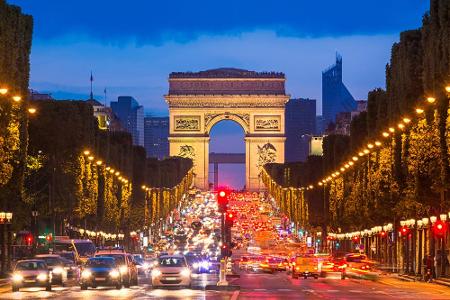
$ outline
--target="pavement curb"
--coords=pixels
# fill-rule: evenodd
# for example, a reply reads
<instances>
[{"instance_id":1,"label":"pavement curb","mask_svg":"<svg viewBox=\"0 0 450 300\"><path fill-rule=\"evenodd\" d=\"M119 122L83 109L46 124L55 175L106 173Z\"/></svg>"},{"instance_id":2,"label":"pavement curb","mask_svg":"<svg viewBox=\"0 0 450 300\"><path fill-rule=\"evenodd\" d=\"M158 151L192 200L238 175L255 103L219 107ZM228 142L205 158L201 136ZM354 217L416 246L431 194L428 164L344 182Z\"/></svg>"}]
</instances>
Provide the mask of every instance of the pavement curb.
<instances>
[{"instance_id":1,"label":"pavement curb","mask_svg":"<svg viewBox=\"0 0 450 300\"><path fill-rule=\"evenodd\" d=\"M223 286L213 285L207 285L206 287L205 285L205 290L209 290L224 291L233 291L240 290L240 286L234 285Z\"/></svg>"}]
</instances>

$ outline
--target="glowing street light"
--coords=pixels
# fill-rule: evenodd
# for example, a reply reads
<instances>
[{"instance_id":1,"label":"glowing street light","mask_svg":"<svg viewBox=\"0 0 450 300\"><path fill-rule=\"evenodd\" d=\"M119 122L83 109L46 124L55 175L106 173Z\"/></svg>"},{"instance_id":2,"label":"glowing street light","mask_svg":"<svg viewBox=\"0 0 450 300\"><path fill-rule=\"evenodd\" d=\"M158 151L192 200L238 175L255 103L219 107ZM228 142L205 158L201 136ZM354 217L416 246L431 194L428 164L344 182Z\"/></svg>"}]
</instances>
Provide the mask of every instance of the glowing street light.
<instances>
[{"instance_id":1,"label":"glowing street light","mask_svg":"<svg viewBox=\"0 0 450 300\"><path fill-rule=\"evenodd\" d=\"M392 127L391 126L388 130L390 131L388 132L394 133L395 131L396 130Z\"/></svg>"},{"instance_id":2,"label":"glowing street light","mask_svg":"<svg viewBox=\"0 0 450 300\"><path fill-rule=\"evenodd\" d=\"M381 146L381 142L377 141L375 141L375 145L377 146Z\"/></svg>"},{"instance_id":3,"label":"glowing street light","mask_svg":"<svg viewBox=\"0 0 450 300\"><path fill-rule=\"evenodd\" d=\"M85 155L89 155L90 153L90 151L88 150L86 150L82 153Z\"/></svg>"},{"instance_id":4,"label":"glowing street light","mask_svg":"<svg viewBox=\"0 0 450 300\"><path fill-rule=\"evenodd\" d=\"M450 85L447 85L445 88L446 92L450 93Z\"/></svg>"},{"instance_id":5,"label":"glowing street light","mask_svg":"<svg viewBox=\"0 0 450 300\"><path fill-rule=\"evenodd\" d=\"M427 99L426 99L428 103L432 104L435 103L436 99L433 97L427 97Z\"/></svg>"},{"instance_id":6,"label":"glowing street light","mask_svg":"<svg viewBox=\"0 0 450 300\"><path fill-rule=\"evenodd\" d=\"M100 160L99 160L95 162L97 163L96 164L100 166L100 164L101 166L103 162Z\"/></svg>"},{"instance_id":7,"label":"glowing street light","mask_svg":"<svg viewBox=\"0 0 450 300\"><path fill-rule=\"evenodd\" d=\"M91 161L95 159L94 158L93 156L89 156L88 159L89 160Z\"/></svg>"},{"instance_id":8,"label":"glowing street light","mask_svg":"<svg viewBox=\"0 0 450 300\"><path fill-rule=\"evenodd\" d=\"M17 96L13 96L12 99L16 102L22 101L20 100L22 99L21 96L15 95Z\"/></svg>"},{"instance_id":9,"label":"glowing street light","mask_svg":"<svg viewBox=\"0 0 450 300\"><path fill-rule=\"evenodd\" d=\"M354 161L358 161L358 157L357 156L353 156L352 159Z\"/></svg>"},{"instance_id":10,"label":"glowing street light","mask_svg":"<svg viewBox=\"0 0 450 300\"><path fill-rule=\"evenodd\" d=\"M370 149L371 149L375 146L374 145L370 143L366 146Z\"/></svg>"},{"instance_id":11,"label":"glowing street light","mask_svg":"<svg viewBox=\"0 0 450 300\"><path fill-rule=\"evenodd\" d=\"M417 114L421 114L425 111L421 108L416 108L416 112Z\"/></svg>"},{"instance_id":12,"label":"glowing street light","mask_svg":"<svg viewBox=\"0 0 450 300\"><path fill-rule=\"evenodd\" d=\"M399 123L398 126L399 129L404 129L405 125L403 123Z\"/></svg>"},{"instance_id":13,"label":"glowing street light","mask_svg":"<svg viewBox=\"0 0 450 300\"><path fill-rule=\"evenodd\" d=\"M410 123L411 121L412 120L406 117L404 119L403 117L403 122L406 124Z\"/></svg>"},{"instance_id":14,"label":"glowing street light","mask_svg":"<svg viewBox=\"0 0 450 300\"><path fill-rule=\"evenodd\" d=\"M28 112L31 114L35 114L37 110L35 109L37 108L31 107L29 109L28 107Z\"/></svg>"},{"instance_id":15,"label":"glowing street light","mask_svg":"<svg viewBox=\"0 0 450 300\"><path fill-rule=\"evenodd\" d=\"M0 88L0 93L1 95L5 95L8 91L8 89L6 88Z\"/></svg>"}]
</instances>

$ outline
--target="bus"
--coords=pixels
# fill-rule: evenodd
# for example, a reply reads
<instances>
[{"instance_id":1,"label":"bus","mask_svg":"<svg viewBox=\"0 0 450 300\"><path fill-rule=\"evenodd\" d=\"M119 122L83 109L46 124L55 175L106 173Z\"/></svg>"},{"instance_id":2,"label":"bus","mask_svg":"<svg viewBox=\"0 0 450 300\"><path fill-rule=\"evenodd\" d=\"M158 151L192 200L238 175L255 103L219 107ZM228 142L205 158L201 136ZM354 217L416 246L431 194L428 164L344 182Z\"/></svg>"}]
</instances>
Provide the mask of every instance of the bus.
<instances>
[{"instance_id":1,"label":"bus","mask_svg":"<svg viewBox=\"0 0 450 300\"><path fill-rule=\"evenodd\" d=\"M53 244L53 252L56 254L64 252L73 252L75 257L75 263L82 263L86 262L88 258L94 256L96 249L95 244L91 240L87 239L71 239L67 237L55 237Z\"/></svg>"}]
</instances>

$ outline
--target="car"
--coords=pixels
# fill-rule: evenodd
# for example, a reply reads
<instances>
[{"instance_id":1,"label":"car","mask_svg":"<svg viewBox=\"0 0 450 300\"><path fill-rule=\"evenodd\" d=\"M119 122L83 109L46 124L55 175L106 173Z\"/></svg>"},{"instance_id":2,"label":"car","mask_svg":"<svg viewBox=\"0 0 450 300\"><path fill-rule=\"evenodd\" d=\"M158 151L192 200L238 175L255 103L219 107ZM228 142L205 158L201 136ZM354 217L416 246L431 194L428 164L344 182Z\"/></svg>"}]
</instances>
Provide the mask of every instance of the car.
<instances>
[{"instance_id":1,"label":"car","mask_svg":"<svg viewBox=\"0 0 450 300\"><path fill-rule=\"evenodd\" d=\"M188 266L186 259L183 255L165 255L159 257L158 266L154 268L151 272L151 281L154 288L169 286L191 287L191 271Z\"/></svg>"},{"instance_id":2,"label":"car","mask_svg":"<svg viewBox=\"0 0 450 300\"><path fill-rule=\"evenodd\" d=\"M101 250L96 253L94 257L113 257L116 261L119 266L119 268L124 286L128 288L132 285L138 285L138 277L137 262L135 262L131 254L129 254L122 250Z\"/></svg>"},{"instance_id":3,"label":"car","mask_svg":"<svg viewBox=\"0 0 450 300\"><path fill-rule=\"evenodd\" d=\"M295 279L302 277L306 279L309 277L314 277L312 278L318 279L319 275L317 258L312 255L303 255L301 256L297 256L294 261L293 264L291 274L292 272L292 278Z\"/></svg>"},{"instance_id":4,"label":"car","mask_svg":"<svg viewBox=\"0 0 450 300\"><path fill-rule=\"evenodd\" d=\"M52 291L51 280L51 274L44 260L36 259L30 259L28 260L21 260L17 262L13 270L12 277L12 291L15 292L19 291L20 288L25 287L44 287L48 291Z\"/></svg>"},{"instance_id":5,"label":"car","mask_svg":"<svg viewBox=\"0 0 450 300\"><path fill-rule=\"evenodd\" d=\"M66 283L68 278L68 272L64 265L66 265L65 260L61 256L53 254L39 254L41 255L36 255L35 258L39 260L44 260L52 276L51 282L54 286L54 284L65 286Z\"/></svg>"},{"instance_id":6,"label":"car","mask_svg":"<svg viewBox=\"0 0 450 300\"><path fill-rule=\"evenodd\" d=\"M80 282L80 286L81 290L86 290L90 287L95 288L98 286L113 286L117 289L121 289L123 284L122 275L120 271L120 266L117 261L117 260L112 257L102 257L97 257L89 258L83 268L81 275Z\"/></svg>"},{"instance_id":7,"label":"car","mask_svg":"<svg viewBox=\"0 0 450 300\"><path fill-rule=\"evenodd\" d=\"M285 261L281 258L277 257L268 257L268 258L260 263L261 268L263 272L266 272L273 273L277 271L283 271L287 268L286 267L283 263Z\"/></svg>"}]
</instances>

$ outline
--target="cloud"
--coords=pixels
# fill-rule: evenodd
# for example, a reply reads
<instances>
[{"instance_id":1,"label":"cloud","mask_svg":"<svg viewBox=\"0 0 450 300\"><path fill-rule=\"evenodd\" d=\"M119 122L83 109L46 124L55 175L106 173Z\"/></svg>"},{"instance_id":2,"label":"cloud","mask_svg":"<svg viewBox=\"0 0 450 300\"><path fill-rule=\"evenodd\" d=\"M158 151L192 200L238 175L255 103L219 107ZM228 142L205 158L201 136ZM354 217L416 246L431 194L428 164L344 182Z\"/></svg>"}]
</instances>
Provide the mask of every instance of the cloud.
<instances>
[{"instance_id":1,"label":"cloud","mask_svg":"<svg viewBox=\"0 0 450 300\"><path fill-rule=\"evenodd\" d=\"M101 97L105 86L108 90L108 99L113 100L119 95L132 95L151 112L165 113L168 109L163 97L168 91L167 75L173 71L195 71L221 67L234 67L260 71L281 71L287 74L287 92L295 97L321 98L321 71L333 63L335 51L339 51L343 55L344 81L356 99L366 99L368 90L384 86L385 66L389 59L391 46L397 39L397 35L361 36L348 36L336 38L313 38L281 37L271 31L244 32L239 36L202 36L193 41L185 43L167 42L160 46L149 45L140 47L132 43L120 46L105 45L99 42L85 41L73 38L62 44L56 44L39 41L34 42L31 61L31 87L35 89L56 92L76 93L88 96L90 71L94 71L94 92ZM318 113L321 110L319 101Z\"/></svg>"},{"instance_id":2,"label":"cloud","mask_svg":"<svg viewBox=\"0 0 450 300\"><path fill-rule=\"evenodd\" d=\"M341 1L331 0L312 1L308 0L283 0L279 1L265 0L229 0L225 1L197 0L188 1L184 0L159 1L137 0L132 1L114 0L79 0L75 1L47 0L34 1L26 0L10 0L9 2L21 6L25 12L33 15L35 19L35 37L44 40L58 40L68 35L84 35L95 41L113 45L123 45L132 42L142 45L161 45L168 41L189 42L203 35L230 35L237 36L243 32L258 30L270 30L280 36L313 37L384 34L390 34L420 26L421 17L428 8L428 1L420 0L382 0L372 1L350 0Z\"/></svg>"}]
</instances>

